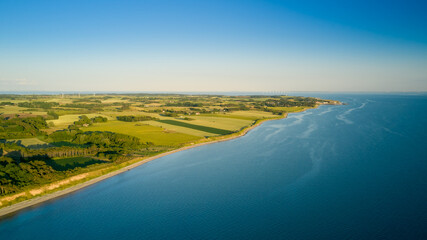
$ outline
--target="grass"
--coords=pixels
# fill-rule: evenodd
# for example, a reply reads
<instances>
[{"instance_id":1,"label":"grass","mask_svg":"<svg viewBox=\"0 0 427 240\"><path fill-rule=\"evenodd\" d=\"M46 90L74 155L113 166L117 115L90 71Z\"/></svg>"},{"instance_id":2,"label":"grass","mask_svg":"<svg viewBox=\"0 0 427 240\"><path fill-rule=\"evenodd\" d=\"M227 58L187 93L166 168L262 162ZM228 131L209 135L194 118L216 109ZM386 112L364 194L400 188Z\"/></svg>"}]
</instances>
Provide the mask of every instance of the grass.
<instances>
[{"instance_id":1,"label":"grass","mask_svg":"<svg viewBox=\"0 0 427 240\"><path fill-rule=\"evenodd\" d=\"M234 116L246 118L250 118L254 120L256 119L273 118L277 118L277 116L269 112L259 111L236 111L231 113L228 115Z\"/></svg>"},{"instance_id":2,"label":"grass","mask_svg":"<svg viewBox=\"0 0 427 240\"><path fill-rule=\"evenodd\" d=\"M106 104L110 103L121 102L119 103L124 103L128 102L127 100L123 100L117 97L115 98L111 98L104 100L102 100L102 103Z\"/></svg>"},{"instance_id":3,"label":"grass","mask_svg":"<svg viewBox=\"0 0 427 240\"><path fill-rule=\"evenodd\" d=\"M174 125L185 127L189 128L206 132L210 133L223 135L232 133L232 131L216 128L199 125L193 124L188 123L174 120L156 120L159 122Z\"/></svg>"},{"instance_id":4,"label":"grass","mask_svg":"<svg viewBox=\"0 0 427 240\"><path fill-rule=\"evenodd\" d=\"M24 139L18 139L8 140L8 142L13 142L18 143L26 147L37 146L41 146L48 147L49 145L49 144L37 138L26 138Z\"/></svg>"},{"instance_id":5,"label":"grass","mask_svg":"<svg viewBox=\"0 0 427 240\"><path fill-rule=\"evenodd\" d=\"M156 121L144 121L144 123L154 126L163 128L167 130L181 133L195 136L202 137L207 137L219 135L202 131L190 128L174 125L160 122Z\"/></svg>"},{"instance_id":6,"label":"grass","mask_svg":"<svg viewBox=\"0 0 427 240\"><path fill-rule=\"evenodd\" d=\"M299 112L304 110L308 107L269 107L269 109L283 111L285 111L289 113L295 112Z\"/></svg>"},{"instance_id":7,"label":"grass","mask_svg":"<svg viewBox=\"0 0 427 240\"><path fill-rule=\"evenodd\" d=\"M203 116L190 116L190 118L195 119L190 121L182 120L177 119L177 121L181 121L181 122L204 126L208 127L217 128L225 130L234 131L239 130L243 127L250 125L253 121L253 120L234 118L228 118L213 116L205 116L201 115Z\"/></svg>"},{"instance_id":8,"label":"grass","mask_svg":"<svg viewBox=\"0 0 427 240\"><path fill-rule=\"evenodd\" d=\"M209 117L226 118L236 119L247 120L255 120L260 118L247 116L232 115L228 113L216 113L214 114L202 114L199 116L204 117Z\"/></svg>"},{"instance_id":9,"label":"grass","mask_svg":"<svg viewBox=\"0 0 427 240\"><path fill-rule=\"evenodd\" d=\"M277 115L274 115L270 112L256 111L250 110L252 111L235 111L230 113L226 112L219 113L213 114L203 114L199 116L203 116L214 117L229 118L245 120L249 120L253 121L255 120L273 118L277 118Z\"/></svg>"},{"instance_id":10,"label":"grass","mask_svg":"<svg viewBox=\"0 0 427 240\"><path fill-rule=\"evenodd\" d=\"M152 126L147 124L143 124L146 122L130 122L114 121L110 121L105 123L98 123L88 127L82 128L83 131L109 131L134 136L140 138L144 142L151 142L157 145L170 146L174 146L179 145L200 139L200 137L192 135L181 133L176 132L168 131L160 127Z\"/></svg>"},{"instance_id":11,"label":"grass","mask_svg":"<svg viewBox=\"0 0 427 240\"><path fill-rule=\"evenodd\" d=\"M44 111L38 111L40 110L34 111L24 111L28 109L29 108L25 108L16 106L4 106L2 107L4 108L0 109L0 113L7 114L20 114L24 113L26 114L30 114L30 112L34 115L45 115L48 113Z\"/></svg>"},{"instance_id":12,"label":"grass","mask_svg":"<svg viewBox=\"0 0 427 240\"><path fill-rule=\"evenodd\" d=\"M109 116L113 119L116 119L117 116L129 115L136 116L144 116L159 117L159 114L155 113L149 113L143 112L136 110L131 109L131 110L124 111L120 112L109 111L105 111L102 113Z\"/></svg>"},{"instance_id":13,"label":"grass","mask_svg":"<svg viewBox=\"0 0 427 240\"><path fill-rule=\"evenodd\" d=\"M72 109L60 109L52 108L54 109L50 109L60 116L69 115L83 115L84 110Z\"/></svg>"}]
</instances>

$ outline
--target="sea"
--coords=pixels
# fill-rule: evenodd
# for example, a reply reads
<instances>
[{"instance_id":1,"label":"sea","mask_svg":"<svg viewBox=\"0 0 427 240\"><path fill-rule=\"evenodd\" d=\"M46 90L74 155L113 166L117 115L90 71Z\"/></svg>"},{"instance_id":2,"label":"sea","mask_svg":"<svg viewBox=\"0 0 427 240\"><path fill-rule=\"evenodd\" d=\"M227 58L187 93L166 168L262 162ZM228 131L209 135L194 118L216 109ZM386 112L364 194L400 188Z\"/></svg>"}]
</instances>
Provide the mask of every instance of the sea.
<instances>
[{"instance_id":1,"label":"sea","mask_svg":"<svg viewBox=\"0 0 427 240\"><path fill-rule=\"evenodd\" d=\"M199 239L427 239L427 94L354 94L310 93L305 95L342 101L347 105L326 105L299 113L290 114L286 119L268 121L239 138L186 150L163 157L58 199L46 202L0 220L0 240L26 239Z\"/></svg>"}]
</instances>

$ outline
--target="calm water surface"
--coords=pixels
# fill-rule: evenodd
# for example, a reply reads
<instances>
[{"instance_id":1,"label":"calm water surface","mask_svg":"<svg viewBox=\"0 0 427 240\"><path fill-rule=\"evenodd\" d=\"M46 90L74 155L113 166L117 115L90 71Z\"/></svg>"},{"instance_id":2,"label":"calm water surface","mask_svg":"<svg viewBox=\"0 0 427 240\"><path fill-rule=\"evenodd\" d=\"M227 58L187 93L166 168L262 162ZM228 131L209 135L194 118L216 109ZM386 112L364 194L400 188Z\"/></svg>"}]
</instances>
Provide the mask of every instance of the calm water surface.
<instances>
[{"instance_id":1,"label":"calm water surface","mask_svg":"<svg viewBox=\"0 0 427 240\"><path fill-rule=\"evenodd\" d=\"M188 150L161 158L65 197L22 212L13 217L0 222L0 239L226 239L427 239L427 95L318 95L327 98L348 102L347 106L326 106L296 114L292 114L286 119L267 122L241 138Z\"/></svg>"}]
</instances>

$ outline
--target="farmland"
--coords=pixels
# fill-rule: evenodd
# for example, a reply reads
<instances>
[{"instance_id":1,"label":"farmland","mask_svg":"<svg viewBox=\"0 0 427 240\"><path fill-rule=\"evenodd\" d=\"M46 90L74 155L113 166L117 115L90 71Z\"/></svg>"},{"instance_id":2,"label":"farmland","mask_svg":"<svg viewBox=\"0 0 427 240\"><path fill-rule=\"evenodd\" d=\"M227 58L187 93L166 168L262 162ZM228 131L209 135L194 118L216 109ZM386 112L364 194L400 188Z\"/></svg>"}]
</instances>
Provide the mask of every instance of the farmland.
<instances>
[{"instance_id":1,"label":"farmland","mask_svg":"<svg viewBox=\"0 0 427 240\"><path fill-rule=\"evenodd\" d=\"M79 120L79 117L83 114L66 114L68 115L63 115L58 117L60 118L52 120L48 120L47 123L53 123L53 127L54 126L60 129L68 126L74 122ZM102 116L106 116L101 114L91 113L93 114L84 114L89 117Z\"/></svg>"},{"instance_id":2,"label":"farmland","mask_svg":"<svg viewBox=\"0 0 427 240\"><path fill-rule=\"evenodd\" d=\"M226 137L237 133L261 120L282 118L288 113L315 107L321 104L338 104L338 102L313 98L282 96L239 96L160 94L70 94L66 95L0 95L0 196L9 196L47 184L84 173L106 169L117 169L137 159L155 155L182 147ZM10 204L10 201L3 202L0 197L0 206Z\"/></svg>"},{"instance_id":3,"label":"farmland","mask_svg":"<svg viewBox=\"0 0 427 240\"><path fill-rule=\"evenodd\" d=\"M163 128L142 123L129 122L113 121L109 121L111 122L97 124L84 128L83 127L83 131L107 131L120 133L138 137L141 141L154 143L156 145L166 145L174 146L190 142L199 139L199 137L183 133L167 130Z\"/></svg>"},{"instance_id":4,"label":"farmland","mask_svg":"<svg viewBox=\"0 0 427 240\"><path fill-rule=\"evenodd\" d=\"M221 129L205 126L192 124L174 120L158 120L159 122L168 124L175 125L188 128L215 134L223 135L232 133L231 132L231 131Z\"/></svg>"}]
</instances>

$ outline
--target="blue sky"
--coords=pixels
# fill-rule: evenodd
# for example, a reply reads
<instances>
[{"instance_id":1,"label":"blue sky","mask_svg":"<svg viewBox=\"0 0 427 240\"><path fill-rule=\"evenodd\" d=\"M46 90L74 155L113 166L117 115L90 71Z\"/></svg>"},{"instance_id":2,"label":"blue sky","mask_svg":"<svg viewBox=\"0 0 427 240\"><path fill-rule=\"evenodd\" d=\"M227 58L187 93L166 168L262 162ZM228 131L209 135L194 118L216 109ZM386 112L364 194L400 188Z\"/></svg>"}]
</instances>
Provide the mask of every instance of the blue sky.
<instances>
[{"instance_id":1,"label":"blue sky","mask_svg":"<svg viewBox=\"0 0 427 240\"><path fill-rule=\"evenodd\" d=\"M6 91L239 91L427 91L427 6L427 2L423 1L259 1L252 0L178 1L152 0L148 1L59 1L17 1L1 0L0 5L0 89Z\"/></svg>"}]
</instances>

